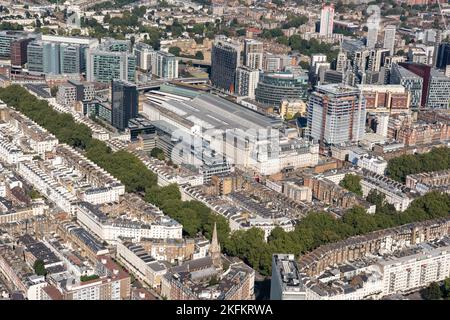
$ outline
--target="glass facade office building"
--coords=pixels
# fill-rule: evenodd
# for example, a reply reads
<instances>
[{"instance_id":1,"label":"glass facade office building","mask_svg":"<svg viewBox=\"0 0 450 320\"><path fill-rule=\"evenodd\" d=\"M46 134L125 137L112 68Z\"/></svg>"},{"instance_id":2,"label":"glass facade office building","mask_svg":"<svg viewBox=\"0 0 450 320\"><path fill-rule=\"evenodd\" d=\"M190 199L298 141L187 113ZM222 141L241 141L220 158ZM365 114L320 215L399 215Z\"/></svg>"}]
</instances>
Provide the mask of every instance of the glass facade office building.
<instances>
[{"instance_id":1,"label":"glass facade office building","mask_svg":"<svg viewBox=\"0 0 450 320\"><path fill-rule=\"evenodd\" d=\"M423 87L423 79L419 76L399 65L395 63L391 66L390 77L390 84L401 84L410 92L411 98L410 102L410 106L414 108L418 108L421 106Z\"/></svg>"},{"instance_id":2,"label":"glass facade office building","mask_svg":"<svg viewBox=\"0 0 450 320\"><path fill-rule=\"evenodd\" d=\"M238 47L228 43L224 41L219 41L213 45L211 53L211 81L214 86L220 89L231 92L235 92L234 86L235 82L236 70L239 65L240 51Z\"/></svg>"},{"instance_id":3,"label":"glass facade office building","mask_svg":"<svg viewBox=\"0 0 450 320\"><path fill-rule=\"evenodd\" d=\"M82 58L80 46L65 44L60 44L60 60L61 64L60 69L61 73L81 73L82 69L81 67L82 63Z\"/></svg>"},{"instance_id":4,"label":"glass facade office building","mask_svg":"<svg viewBox=\"0 0 450 320\"><path fill-rule=\"evenodd\" d=\"M435 108L450 109L450 78L445 76L443 73L435 69L431 70L427 102L427 108Z\"/></svg>"},{"instance_id":5,"label":"glass facade office building","mask_svg":"<svg viewBox=\"0 0 450 320\"><path fill-rule=\"evenodd\" d=\"M439 46L437 55L436 68L443 69L445 69L447 65L450 65L450 43L441 43Z\"/></svg>"},{"instance_id":6,"label":"glass facade office building","mask_svg":"<svg viewBox=\"0 0 450 320\"><path fill-rule=\"evenodd\" d=\"M152 72L155 74L159 77L165 79L173 79L178 77L178 61L174 55L172 54L161 51L157 51L159 52L156 55L156 72Z\"/></svg>"},{"instance_id":7,"label":"glass facade office building","mask_svg":"<svg viewBox=\"0 0 450 320\"><path fill-rule=\"evenodd\" d=\"M19 31L11 31L8 30L4 31L0 31L0 57L5 58L9 58L11 53L11 43L16 40L24 36L24 33Z\"/></svg>"},{"instance_id":8,"label":"glass facade office building","mask_svg":"<svg viewBox=\"0 0 450 320\"><path fill-rule=\"evenodd\" d=\"M122 81L112 81L112 121L112 125L118 129L123 131L128 127L128 123L130 119L137 117L138 113L138 96L137 87L133 84L128 82Z\"/></svg>"},{"instance_id":9,"label":"glass facade office building","mask_svg":"<svg viewBox=\"0 0 450 320\"><path fill-rule=\"evenodd\" d=\"M36 41L29 43L27 47L27 59L28 69L30 73L44 73L43 52L43 43L41 42Z\"/></svg>"},{"instance_id":10,"label":"glass facade office building","mask_svg":"<svg viewBox=\"0 0 450 320\"><path fill-rule=\"evenodd\" d=\"M121 80L133 82L135 81L135 76L136 60L135 56L130 54L127 52L111 52L100 50L93 50L88 52L87 57L86 73L88 81L96 81L106 83L110 82L112 80Z\"/></svg>"},{"instance_id":11,"label":"glass facade office building","mask_svg":"<svg viewBox=\"0 0 450 320\"><path fill-rule=\"evenodd\" d=\"M307 75L296 75L292 73L269 73L267 74L261 74L257 87L255 90L255 98L258 102L274 106L280 106L283 99L303 99L306 97L307 87Z\"/></svg>"},{"instance_id":12,"label":"glass facade office building","mask_svg":"<svg viewBox=\"0 0 450 320\"><path fill-rule=\"evenodd\" d=\"M33 41L28 44L27 49L28 70L32 73L49 74L59 74L82 73L85 59L84 54L85 46L74 44L61 43L45 41Z\"/></svg>"}]
</instances>

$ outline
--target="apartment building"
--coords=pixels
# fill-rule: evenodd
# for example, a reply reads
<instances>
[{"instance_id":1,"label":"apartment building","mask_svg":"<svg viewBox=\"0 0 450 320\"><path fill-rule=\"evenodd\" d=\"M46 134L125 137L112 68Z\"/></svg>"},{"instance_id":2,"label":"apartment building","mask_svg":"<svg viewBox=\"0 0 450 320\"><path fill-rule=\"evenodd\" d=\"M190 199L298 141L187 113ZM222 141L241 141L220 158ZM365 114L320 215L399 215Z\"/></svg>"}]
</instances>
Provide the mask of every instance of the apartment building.
<instances>
[{"instance_id":1,"label":"apartment building","mask_svg":"<svg viewBox=\"0 0 450 320\"><path fill-rule=\"evenodd\" d=\"M69 274L66 273L53 275L48 278L49 285L42 289L42 295L41 300L129 300L131 295L131 282L130 275L114 262L110 256L99 256L95 269L97 277L91 280L83 281L74 278Z\"/></svg>"},{"instance_id":2,"label":"apartment building","mask_svg":"<svg viewBox=\"0 0 450 320\"><path fill-rule=\"evenodd\" d=\"M322 143L335 144L350 142L355 142L363 139L365 132L366 104L365 100L358 89L340 84L331 84L329 85L319 85L309 98L308 107L308 124L309 134L314 140Z\"/></svg>"},{"instance_id":3,"label":"apartment building","mask_svg":"<svg viewBox=\"0 0 450 320\"><path fill-rule=\"evenodd\" d=\"M78 201L76 197L41 169L34 163L28 162L19 162L17 169L18 174L22 176L26 181L35 187L38 191L56 204L61 209L75 216L77 209L76 205Z\"/></svg>"},{"instance_id":4,"label":"apartment building","mask_svg":"<svg viewBox=\"0 0 450 320\"><path fill-rule=\"evenodd\" d=\"M450 170L444 170L440 171L436 171L432 172L415 174L407 175L405 184L409 188L417 190L419 193L424 194L430 191L435 190L440 190L445 192L450 193Z\"/></svg>"},{"instance_id":5,"label":"apartment building","mask_svg":"<svg viewBox=\"0 0 450 320\"><path fill-rule=\"evenodd\" d=\"M147 285L155 289L159 289L161 285L161 279L167 271L166 267L163 263L159 262L151 256L149 254L141 245L128 242L117 242L117 259L132 273L140 280L144 282Z\"/></svg>"},{"instance_id":6,"label":"apartment building","mask_svg":"<svg viewBox=\"0 0 450 320\"><path fill-rule=\"evenodd\" d=\"M117 242L122 237L133 239L138 242L143 238L152 238L163 239L167 238L178 239L182 239L182 225L167 216L161 216L156 218L154 222L150 223L123 218L109 219L99 207L86 202L82 202L78 205L77 216L78 222L102 240L112 242Z\"/></svg>"},{"instance_id":7,"label":"apartment building","mask_svg":"<svg viewBox=\"0 0 450 320\"><path fill-rule=\"evenodd\" d=\"M405 211L409 205L414 199L418 194L412 191L404 185L400 183L386 177L386 176L369 171L364 171L363 178L360 182L364 198L368 195L371 190L376 190L381 193L385 195L386 201L394 206L397 211Z\"/></svg>"},{"instance_id":8,"label":"apartment building","mask_svg":"<svg viewBox=\"0 0 450 320\"><path fill-rule=\"evenodd\" d=\"M39 276L35 275L31 267L23 261L23 257L21 256L9 246L1 243L0 248L0 274L13 286L11 289L19 291L29 300L41 300L41 289L47 286L44 276Z\"/></svg>"},{"instance_id":9,"label":"apartment building","mask_svg":"<svg viewBox=\"0 0 450 320\"><path fill-rule=\"evenodd\" d=\"M410 109L410 94L403 85L365 85L359 85L359 87L366 100L366 108L367 112L388 112L393 113L408 112Z\"/></svg>"}]
</instances>

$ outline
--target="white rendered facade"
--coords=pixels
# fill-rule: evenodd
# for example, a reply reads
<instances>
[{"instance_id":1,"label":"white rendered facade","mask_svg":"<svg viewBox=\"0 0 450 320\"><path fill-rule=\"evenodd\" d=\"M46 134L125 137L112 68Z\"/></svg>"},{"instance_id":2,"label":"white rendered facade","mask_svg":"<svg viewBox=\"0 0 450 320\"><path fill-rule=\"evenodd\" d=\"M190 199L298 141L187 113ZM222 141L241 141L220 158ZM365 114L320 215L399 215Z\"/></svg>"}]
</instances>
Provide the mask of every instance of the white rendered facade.
<instances>
[{"instance_id":1,"label":"white rendered facade","mask_svg":"<svg viewBox=\"0 0 450 320\"><path fill-rule=\"evenodd\" d=\"M368 195L371 190L376 190L384 195L387 202L395 206L396 210L401 211L405 211L413 200L413 198L408 193L405 186L399 183L389 179L381 175L376 175L365 174L363 178L360 182L364 198Z\"/></svg>"},{"instance_id":2,"label":"white rendered facade","mask_svg":"<svg viewBox=\"0 0 450 320\"><path fill-rule=\"evenodd\" d=\"M396 26L394 25L389 25L385 27L384 32L384 38L383 47L390 50L390 53L391 57L394 53L395 41L396 30Z\"/></svg>"},{"instance_id":3,"label":"white rendered facade","mask_svg":"<svg viewBox=\"0 0 450 320\"><path fill-rule=\"evenodd\" d=\"M271 299L276 300L349 300L380 299L386 296L396 294L407 294L428 286L432 283L442 281L450 276L450 244L448 236L438 240L405 246L398 250L368 256L353 262L347 262L342 265L331 267L320 275L310 278L299 269L293 255L281 254L275 254L272 259ZM357 286L352 285L352 281L358 277L364 280ZM351 268L345 270L342 266Z\"/></svg>"},{"instance_id":4,"label":"white rendered facade","mask_svg":"<svg viewBox=\"0 0 450 320\"><path fill-rule=\"evenodd\" d=\"M31 184L42 194L52 201L59 207L65 211L73 215L75 214L77 210L76 206L77 198L54 180L53 178L48 175L34 164L26 162L20 162L17 168L17 172L26 180Z\"/></svg>"},{"instance_id":5,"label":"white rendered facade","mask_svg":"<svg viewBox=\"0 0 450 320\"><path fill-rule=\"evenodd\" d=\"M18 148L13 145L6 140L2 138L0 138L0 159L8 163L9 164L15 164L19 162L22 158L23 156L23 152Z\"/></svg>"},{"instance_id":6,"label":"white rendered facade","mask_svg":"<svg viewBox=\"0 0 450 320\"><path fill-rule=\"evenodd\" d=\"M363 168L381 175L384 175L385 171L387 167L387 161L380 159L372 157L365 156L360 158L357 161L357 166Z\"/></svg>"},{"instance_id":7,"label":"white rendered facade","mask_svg":"<svg viewBox=\"0 0 450 320\"><path fill-rule=\"evenodd\" d=\"M178 78L178 61L174 55L163 51L159 51L156 55L156 70L152 70L152 73L156 75L161 78L169 80L176 78Z\"/></svg>"},{"instance_id":8,"label":"white rendered facade","mask_svg":"<svg viewBox=\"0 0 450 320\"><path fill-rule=\"evenodd\" d=\"M153 223L151 224L146 224L141 222L124 219L109 220L95 213L88 207L84 205L80 205L77 212L77 218L80 223L92 232L105 241L116 242L121 237L131 238L138 242L143 238L168 239L182 239L182 225L167 217L163 216Z\"/></svg>"},{"instance_id":9,"label":"white rendered facade","mask_svg":"<svg viewBox=\"0 0 450 320\"><path fill-rule=\"evenodd\" d=\"M246 96L251 99L255 99L255 90L259 81L260 70L253 69L243 66L239 66L236 71L236 80L235 89L237 94L241 96Z\"/></svg>"},{"instance_id":10,"label":"white rendered facade","mask_svg":"<svg viewBox=\"0 0 450 320\"><path fill-rule=\"evenodd\" d=\"M167 272L167 269L159 262L149 256L141 246L129 243L125 244L118 241L117 246L117 259L122 263L140 280L144 282L153 288L159 288L162 276Z\"/></svg>"}]
</instances>

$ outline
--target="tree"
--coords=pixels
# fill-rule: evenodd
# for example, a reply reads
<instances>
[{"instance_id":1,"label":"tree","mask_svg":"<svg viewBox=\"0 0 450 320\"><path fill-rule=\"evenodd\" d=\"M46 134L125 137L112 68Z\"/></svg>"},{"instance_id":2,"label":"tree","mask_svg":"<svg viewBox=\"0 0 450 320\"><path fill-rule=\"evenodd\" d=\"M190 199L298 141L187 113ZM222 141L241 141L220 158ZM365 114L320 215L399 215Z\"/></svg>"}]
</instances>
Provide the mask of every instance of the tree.
<instances>
[{"instance_id":1,"label":"tree","mask_svg":"<svg viewBox=\"0 0 450 320\"><path fill-rule=\"evenodd\" d=\"M423 291L421 295L426 300L440 300L442 297L442 293L440 289L439 284L435 282L433 282L425 289Z\"/></svg>"},{"instance_id":2,"label":"tree","mask_svg":"<svg viewBox=\"0 0 450 320\"><path fill-rule=\"evenodd\" d=\"M4 21L0 23L0 30L23 30L23 26L16 23L4 22Z\"/></svg>"},{"instance_id":3,"label":"tree","mask_svg":"<svg viewBox=\"0 0 450 320\"><path fill-rule=\"evenodd\" d=\"M71 31L71 36L80 36L81 34L81 30L77 28L73 29Z\"/></svg>"},{"instance_id":4,"label":"tree","mask_svg":"<svg viewBox=\"0 0 450 320\"><path fill-rule=\"evenodd\" d=\"M309 70L310 66L310 64L306 61L300 61L300 63L299 64L302 69Z\"/></svg>"},{"instance_id":5,"label":"tree","mask_svg":"<svg viewBox=\"0 0 450 320\"><path fill-rule=\"evenodd\" d=\"M56 95L58 91L58 87L57 86L53 86L50 88L50 92L52 97L56 97Z\"/></svg>"},{"instance_id":6,"label":"tree","mask_svg":"<svg viewBox=\"0 0 450 320\"><path fill-rule=\"evenodd\" d=\"M403 155L399 157L393 158L388 161L387 171L387 175L391 178L398 181L403 182L405 181L407 175L412 174L450 169L450 148L447 147L433 148L429 153L409 155Z\"/></svg>"},{"instance_id":7,"label":"tree","mask_svg":"<svg viewBox=\"0 0 450 320\"><path fill-rule=\"evenodd\" d=\"M34 188L30 190L29 194L28 194L31 199L35 199L40 198L42 197L40 193L36 190Z\"/></svg>"},{"instance_id":8,"label":"tree","mask_svg":"<svg viewBox=\"0 0 450 320\"><path fill-rule=\"evenodd\" d=\"M197 51L195 55L195 59L202 60L204 60L204 56L202 52L203 51Z\"/></svg>"},{"instance_id":9,"label":"tree","mask_svg":"<svg viewBox=\"0 0 450 320\"><path fill-rule=\"evenodd\" d=\"M367 201L377 206L381 206L384 204L385 200L385 195L381 193L374 189L371 189L366 198Z\"/></svg>"},{"instance_id":10,"label":"tree","mask_svg":"<svg viewBox=\"0 0 450 320\"><path fill-rule=\"evenodd\" d=\"M133 8L132 13L134 15L138 17L143 17L145 15L146 11L146 7L144 6L137 6Z\"/></svg>"},{"instance_id":11,"label":"tree","mask_svg":"<svg viewBox=\"0 0 450 320\"><path fill-rule=\"evenodd\" d=\"M292 15L288 17L288 21L287 22L283 24L282 29L288 29L292 27L297 28L302 25L308 22L308 17L304 16L300 16Z\"/></svg>"},{"instance_id":12,"label":"tree","mask_svg":"<svg viewBox=\"0 0 450 320\"><path fill-rule=\"evenodd\" d=\"M217 276L213 276L209 281L209 286L213 286L218 284L219 282L217 278Z\"/></svg>"},{"instance_id":13,"label":"tree","mask_svg":"<svg viewBox=\"0 0 450 320\"><path fill-rule=\"evenodd\" d=\"M164 161L165 159L164 151L161 149L156 147L151 150L150 155L151 157L156 158L159 160Z\"/></svg>"},{"instance_id":14,"label":"tree","mask_svg":"<svg viewBox=\"0 0 450 320\"><path fill-rule=\"evenodd\" d=\"M446 278L444 281L444 282L441 289L442 289L442 296L447 299L449 299L450 297L450 278Z\"/></svg>"},{"instance_id":15,"label":"tree","mask_svg":"<svg viewBox=\"0 0 450 320\"><path fill-rule=\"evenodd\" d=\"M181 49L179 47L173 46L175 47L170 47L168 51L170 53L176 56L180 56Z\"/></svg>"},{"instance_id":16,"label":"tree","mask_svg":"<svg viewBox=\"0 0 450 320\"><path fill-rule=\"evenodd\" d=\"M184 30L184 26L181 24L179 22L176 18L171 26L167 26L167 30L171 32L173 37L176 38L182 35L182 34Z\"/></svg>"},{"instance_id":17,"label":"tree","mask_svg":"<svg viewBox=\"0 0 450 320\"><path fill-rule=\"evenodd\" d=\"M166 201L181 200L181 195L177 184L169 184L169 185L162 187L155 185L147 189L146 192L145 199L150 202L158 206L164 206Z\"/></svg>"},{"instance_id":18,"label":"tree","mask_svg":"<svg viewBox=\"0 0 450 320\"><path fill-rule=\"evenodd\" d=\"M356 194L361 196L363 195L362 190L360 183L361 178L358 176L354 174L346 174L339 184L342 187Z\"/></svg>"},{"instance_id":19,"label":"tree","mask_svg":"<svg viewBox=\"0 0 450 320\"><path fill-rule=\"evenodd\" d=\"M35 273L40 276L45 276L47 273L47 269L46 271L45 265L43 260L42 260L39 259L34 262L33 267Z\"/></svg>"},{"instance_id":20,"label":"tree","mask_svg":"<svg viewBox=\"0 0 450 320\"><path fill-rule=\"evenodd\" d=\"M337 58L338 50L332 50L333 46L331 44L320 42L316 39L306 40L301 38L297 33L289 38L289 44L292 50L298 51L302 54L310 56L313 54L322 53L327 55L327 58L330 62Z\"/></svg>"},{"instance_id":21,"label":"tree","mask_svg":"<svg viewBox=\"0 0 450 320\"><path fill-rule=\"evenodd\" d=\"M375 230L377 226L374 217L366 212L364 208L356 206L346 212L343 218L343 223L350 225L353 229L353 234L362 234L370 232Z\"/></svg>"},{"instance_id":22,"label":"tree","mask_svg":"<svg viewBox=\"0 0 450 320\"><path fill-rule=\"evenodd\" d=\"M284 35L282 30L279 28L275 28L273 29L264 29L261 35L264 38L268 39L277 38Z\"/></svg>"},{"instance_id":23,"label":"tree","mask_svg":"<svg viewBox=\"0 0 450 320\"><path fill-rule=\"evenodd\" d=\"M287 46L289 45L289 41L288 37L287 37L283 35L283 36L278 37L277 40L278 43L283 45Z\"/></svg>"},{"instance_id":24,"label":"tree","mask_svg":"<svg viewBox=\"0 0 450 320\"><path fill-rule=\"evenodd\" d=\"M203 35L205 29L205 25L201 23L197 24L195 24L192 29L192 33L195 34Z\"/></svg>"},{"instance_id":25,"label":"tree","mask_svg":"<svg viewBox=\"0 0 450 320\"><path fill-rule=\"evenodd\" d=\"M233 233L233 236L230 241L226 246L228 252L232 253L238 256L242 259L248 264L254 268L259 269L260 265L261 257L264 251L268 250L268 246L264 239L264 231L258 228L253 227L247 230L248 231L239 230Z\"/></svg>"},{"instance_id":26,"label":"tree","mask_svg":"<svg viewBox=\"0 0 450 320\"><path fill-rule=\"evenodd\" d=\"M436 17L433 22L432 24L432 28L437 29L443 28L442 27L442 25L439 17Z\"/></svg>"},{"instance_id":27,"label":"tree","mask_svg":"<svg viewBox=\"0 0 450 320\"><path fill-rule=\"evenodd\" d=\"M243 28L236 30L237 37L238 36L245 36L246 34L246 29L244 28Z\"/></svg>"}]
</instances>

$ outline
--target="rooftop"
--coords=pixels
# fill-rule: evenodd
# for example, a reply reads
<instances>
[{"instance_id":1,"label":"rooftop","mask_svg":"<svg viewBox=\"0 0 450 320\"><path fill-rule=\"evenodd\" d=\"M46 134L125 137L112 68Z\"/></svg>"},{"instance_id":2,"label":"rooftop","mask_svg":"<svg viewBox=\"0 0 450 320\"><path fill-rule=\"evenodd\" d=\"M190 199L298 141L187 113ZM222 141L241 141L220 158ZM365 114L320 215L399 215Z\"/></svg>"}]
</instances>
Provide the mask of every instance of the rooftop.
<instances>
[{"instance_id":1,"label":"rooftop","mask_svg":"<svg viewBox=\"0 0 450 320\"><path fill-rule=\"evenodd\" d=\"M246 130L250 129L277 128L281 126L281 120L265 116L227 100L217 96L205 92L190 100L180 101L169 99L159 104L162 112L171 112L173 116L188 121L193 125L201 126L204 130L211 129L239 129Z\"/></svg>"}]
</instances>

